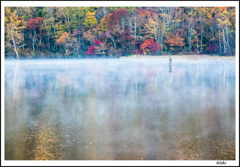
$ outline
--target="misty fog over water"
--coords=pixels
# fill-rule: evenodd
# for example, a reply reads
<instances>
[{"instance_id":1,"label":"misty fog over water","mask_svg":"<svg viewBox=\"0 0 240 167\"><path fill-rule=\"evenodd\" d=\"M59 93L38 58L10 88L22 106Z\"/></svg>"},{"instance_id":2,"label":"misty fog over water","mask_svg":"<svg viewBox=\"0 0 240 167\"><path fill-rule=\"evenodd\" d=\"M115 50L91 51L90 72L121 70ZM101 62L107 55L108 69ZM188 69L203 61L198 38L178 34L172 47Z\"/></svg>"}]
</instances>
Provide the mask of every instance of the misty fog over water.
<instances>
[{"instance_id":1,"label":"misty fog over water","mask_svg":"<svg viewBox=\"0 0 240 167\"><path fill-rule=\"evenodd\" d=\"M5 160L57 159L68 160L157 160L201 159L206 160L227 159L225 160L235 159L235 60L197 60L173 59L172 68L172 73L169 73L169 59L100 59L78 60L5 60Z\"/></svg>"}]
</instances>

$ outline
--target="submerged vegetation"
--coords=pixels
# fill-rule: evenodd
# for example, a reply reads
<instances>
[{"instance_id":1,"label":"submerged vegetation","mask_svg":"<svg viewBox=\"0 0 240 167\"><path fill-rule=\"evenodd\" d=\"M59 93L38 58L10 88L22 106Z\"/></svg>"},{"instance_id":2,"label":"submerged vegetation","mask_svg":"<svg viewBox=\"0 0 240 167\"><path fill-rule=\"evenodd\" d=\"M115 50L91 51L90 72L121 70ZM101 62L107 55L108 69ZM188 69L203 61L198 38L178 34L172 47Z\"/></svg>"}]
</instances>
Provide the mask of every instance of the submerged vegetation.
<instances>
[{"instance_id":1,"label":"submerged vegetation","mask_svg":"<svg viewBox=\"0 0 240 167\"><path fill-rule=\"evenodd\" d=\"M115 57L126 56L135 54L140 55L155 55L178 54L184 55L191 54L206 54L229 55L235 55L235 7L5 7L5 57L26 58L69 58L102 57Z\"/></svg>"}]
</instances>

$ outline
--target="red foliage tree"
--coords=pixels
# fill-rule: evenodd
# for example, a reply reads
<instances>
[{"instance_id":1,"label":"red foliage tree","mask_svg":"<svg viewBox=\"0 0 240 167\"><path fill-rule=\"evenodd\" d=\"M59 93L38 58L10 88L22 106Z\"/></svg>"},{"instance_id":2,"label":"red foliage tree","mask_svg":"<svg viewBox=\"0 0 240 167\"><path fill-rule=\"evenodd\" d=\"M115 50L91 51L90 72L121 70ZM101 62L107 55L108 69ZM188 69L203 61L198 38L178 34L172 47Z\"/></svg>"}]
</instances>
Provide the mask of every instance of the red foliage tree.
<instances>
[{"instance_id":1,"label":"red foliage tree","mask_svg":"<svg viewBox=\"0 0 240 167\"><path fill-rule=\"evenodd\" d=\"M41 25L43 22L43 18L39 17L36 17L36 19L30 19L27 23L27 28L33 32L31 37L32 39L33 52L34 54L34 41L36 41L36 38L40 38L41 41L42 34Z\"/></svg>"},{"instance_id":2,"label":"red foliage tree","mask_svg":"<svg viewBox=\"0 0 240 167\"><path fill-rule=\"evenodd\" d=\"M94 41L95 45L89 47L87 51L85 53L89 55L93 55L97 54L97 47L102 43L104 43L98 40L96 40ZM104 46L105 46L105 45L104 44Z\"/></svg>"},{"instance_id":3,"label":"red foliage tree","mask_svg":"<svg viewBox=\"0 0 240 167\"><path fill-rule=\"evenodd\" d=\"M140 49L142 50L144 54L149 53L153 54L157 52L157 51L161 51L162 49L156 41L155 43L153 38L145 40L143 44L140 45Z\"/></svg>"},{"instance_id":4,"label":"red foliage tree","mask_svg":"<svg viewBox=\"0 0 240 167\"><path fill-rule=\"evenodd\" d=\"M155 41L152 45L152 50L155 52L159 51L157 50L161 51L162 50L158 43L156 42Z\"/></svg>"},{"instance_id":5,"label":"red foliage tree","mask_svg":"<svg viewBox=\"0 0 240 167\"><path fill-rule=\"evenodd\" d=\"M90 46L88 49L88 51L84 52L89 55L93 55L97 52L95 52L95 47L94 46Z\"/></svg>"},{"instance_id":6,"label":"red foliage tree","mask_svg":"<svg viewBox=\"0 0 240 167\"><path fill-rule=\"evenodd\" d=\"M99 46L98 45L103 42L100 42L102 41L97 40L94 41L95 45Z\"/></svg>"},{"instance_id":7,"label":"red foliage tree","mask_svg":"<svg viewBox=\"0 0 240 167\"><path fill-rule=\"evenodd\" d=\"M37 19L30 19L27 23L27 27L32 30L34 30L39 29L43 21L43 18L39 17L35 18Z\"/></svg>"}]
</instances>

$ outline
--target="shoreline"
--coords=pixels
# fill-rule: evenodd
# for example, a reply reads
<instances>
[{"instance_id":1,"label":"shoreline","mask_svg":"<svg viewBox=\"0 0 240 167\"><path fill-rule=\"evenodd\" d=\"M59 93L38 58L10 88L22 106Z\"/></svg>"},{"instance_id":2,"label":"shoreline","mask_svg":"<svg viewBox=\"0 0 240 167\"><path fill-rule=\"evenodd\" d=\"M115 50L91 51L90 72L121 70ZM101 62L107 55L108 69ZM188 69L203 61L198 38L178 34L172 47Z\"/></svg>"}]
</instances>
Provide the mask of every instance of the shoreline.
<instances>
[{"instance_id":1,"label":"shoreline","mask_svg":"<svg viewBox=\"0 0 240 167\"><path fill-rule=\"evenodd\" d=\"M130 56L112 57L111 58L107 57L103 57L79 58L43 58L22 58L18 59L14 58L6 58L3 60L90 60L95 59L93 60L108 59L169 59L169 55L162 56L164 55L159 56L143 55L132 55ZM216 55L212 56L208 55L172 55L170 56L174 59L179 59L196 60L204 59L209 60L235 60L236 58L236 56L220 56Z\"/></svg>"},{"instance_id":2,"label":"shoreline","mask_svg":"<svg viewBox=\"0 0 240 167\"><path fill-rule=\"evenodd\" d=\"M174 59L190 59L194 60L205 59L219 59L234 60L235 58L235 56L220 56L214 55L216 56L204 55L172 55L170 56ZM150 58L148 59L157 58L169 58L169 55L165 56L142 56L134 55L132 56L127 56L129 57L125 56L119 58L122 59L136 59L134 58L141 59L146 59Z\"/></svg>"}]
</instances>

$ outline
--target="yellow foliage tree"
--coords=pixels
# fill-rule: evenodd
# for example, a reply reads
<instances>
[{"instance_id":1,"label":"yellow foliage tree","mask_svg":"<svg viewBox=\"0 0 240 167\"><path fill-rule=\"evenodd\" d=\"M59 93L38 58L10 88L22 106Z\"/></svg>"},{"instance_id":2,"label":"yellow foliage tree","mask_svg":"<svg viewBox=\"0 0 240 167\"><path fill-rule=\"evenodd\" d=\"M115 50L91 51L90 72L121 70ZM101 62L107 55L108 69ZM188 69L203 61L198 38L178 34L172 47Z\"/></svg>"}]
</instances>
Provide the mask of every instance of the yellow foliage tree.
<instances>
[{"instance_id":1,"label":"yellow foliage tree","mask_svg":"<svg viewBox=\"0 0 240 167\"><path fill-rule=\"evenodd\" d=\"M14 51L17 57L18 58L19 58L19 54L18 54L20 47L21 49L24 45L24 38L23 31L26 26L26 24L24 20L16 15L17 11L16 10L13 12L10 11L10 8L6 7L5 10L6 13L5 18L6 37L6 42L5 40L6 47L12 48Z\"/></svg>"},{"instance_id":2,"label":"yellow foliage tree","mask_svg":"<svg viewBox=\"0 0 240 167\"><path fill-rule=\"evenodd\" d=\"M86 26L91 28L92 27L96 25L97 25L97 19L95 17L95 12L87 12L84 23L82 23Z\"/></svg>"},{"instance_id":3,"label":"yellow foliage tree","mask_svg":"<svg viewBox=\"0 0 240 167\"><path fill-rule=\"evenodd\" d=\"M100 28L102 32L105 32L108 28L108 21L111 17L111 14L107 14L109 15L106 15L101 19L100 24Z\"/></svg>"}]
</instances>

